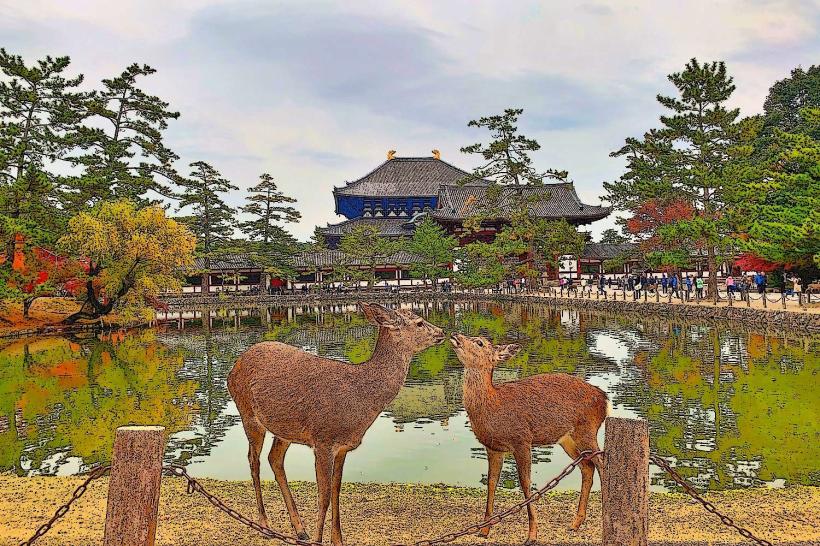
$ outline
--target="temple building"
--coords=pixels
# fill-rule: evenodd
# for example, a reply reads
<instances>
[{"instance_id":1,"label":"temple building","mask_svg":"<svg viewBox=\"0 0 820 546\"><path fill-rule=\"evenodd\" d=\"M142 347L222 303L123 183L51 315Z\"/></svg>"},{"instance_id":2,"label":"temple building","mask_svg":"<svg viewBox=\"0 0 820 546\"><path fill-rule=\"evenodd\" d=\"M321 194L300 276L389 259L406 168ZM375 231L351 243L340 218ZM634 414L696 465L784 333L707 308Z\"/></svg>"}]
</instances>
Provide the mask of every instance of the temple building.
<instances>
[{"instance_id":1,"label":"temple building","mask_svg":"<svg viewBox=\"0 0 820 546\"><path fill-rule=\"evenodd\" d=\"M399 239L412 237L416 224L424 218L430 217L459 239L461 245L477 240L491 241L509 220L515 208L520 206L522 192L532 215L548 220L564 219L576 226L582 226L606 217L611 211L608 207L585 204L579 198L572 182L548 183L539 186L494 187L495 194L490 194L491 182L472 179L469 173L443 160L436 149L431 157L397 157L391 149L386 160L364 176L333 189L336 213L344 217L343 221L320 228L329 250L307 252L294 257L292 264L297 276L293 279L272 279L268 289L300 289L319 284L334 286L337 282L335 272L341 263L346 267L368 267L343 255L338 249L341 239L358 226L374 226L382 236ZM246 256L234 255L211 261L209 269L197 264L200 270L208 269L207 291L250 291L264 283L263 268ZM410 277L410 268L418 258L405 250L383 259L375 268L375 275L379 285L404 286L423 282ZM580 276L582 264L585 270L601 269L604 258L596 255L567 261L567 271L558 271L563 276ZM481 230L475 231L464 228L465 219L482 216ZM198 291L202 277L197 275L188 279L185 291Z\"/></svg>"},{"instance_id":2,"label":"temple building","mask_svg":"<svg viewBox=\"0 0 820 546\"><path fill-rule=\"evenodd\" d=\"M334 187L335 212L348 220L321 228L329 248L337 248L341 238L359 225L376 226L383 236L395 238L412 236L415 223L428 215L459 238L463 244L476 239L489 240L507 223L513 210L521 202L519 193L523 192L531 212L536 217L550 220L565 219L577 227L607 217L610 208L585 204L579 199L572 183L549 183L521 188L503 187L497 197L488 196L489 181L471 180L469 173L441 159L439 152L433 149L433 157L396 157L394 151L388 152L387 160L366 175L341 187ZM467 232L463 226L465 219L481 214L485 219L479 232Z\"/></svg>"}]
</instances>

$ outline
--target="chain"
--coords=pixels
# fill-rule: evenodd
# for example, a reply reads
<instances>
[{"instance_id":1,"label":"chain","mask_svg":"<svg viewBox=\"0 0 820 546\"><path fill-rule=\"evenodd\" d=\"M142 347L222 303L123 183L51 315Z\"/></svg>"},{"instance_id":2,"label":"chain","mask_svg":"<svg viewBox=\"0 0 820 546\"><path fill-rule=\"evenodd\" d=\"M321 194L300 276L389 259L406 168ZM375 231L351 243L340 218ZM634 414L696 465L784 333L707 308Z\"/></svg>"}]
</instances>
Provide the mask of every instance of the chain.
<instances>
[{"instance_id":1,"label":"chain","mask_svg":"<svg viewBox=\"0 0 820 546\"><path fill-rule=\"evenodd\" d=\"M77 487L68 501L57 509L53 516L45 523L38 528L31 538L20 543L20 546L28 546L34 543L38 539L50 531L53 525L68 513L72 504L85 494L89 484L93 481L101 477L110 470L111 465L103 465L96 468L89 472L87 479Z\"/></svg>"},{"instance_id":2,"label":"chain","mask_svg":"<svg viewBox=\"0 0 820 546\"><path fill-rule=\"evenodd\" d=\"M581 463L599 455L603 455L603 451L585 451L572 461L556 476L524 500L497 514L479 523L431 539L419 541L409 544L395 544L391 546L432 546L449 543L465 535L473 535L483 528L495 526L510 516L520 513L522 509L539 500L544 494L553 489ZM180 465L163 466L164 471L187 480L187 493L199 492L215 507L237 521L268 538L273 538L294 546L322 546L318 543L286 535L262 526L229 507L217 497L209 492ZM718 511L714 504L702 498L699 493L676 472L666 460L656 455L650 455L651 462L663 469L689 495L701 504L708 512L717 516L723 524L733 528L742 536L761 546L774 546L771 542L757 537L748 530L739 526L729 517ZM20 546L28 546L50 531L53 525L68 513L73 503L84 495L90 483L106 474L110 469L111 465L102 465L90 471L85 481L77 487L68 501L57 509L49 521L40 526L31 538L20 543Z\"/></svg>"},{"instance_id":3,"label":"chain","mask_svg":"<svg viewBox=\"0 0 820 546\"><path fill-rule=\"evenodd\" d=\"M409 544L394 544L390 546L434 546L438 544L447 544L463 536L476 534L480 529L496 525L509 516L517 514L524 508L537 501L547 492L556 487L560 481L566 477L582 462L589 460L598 455L603 455L603 451L584 451L578 457L567 465L561 472L539 489L533 493L523 501L481 522L453 532L431 539L419 541Z\"/></svg>"},{"instance_id":4,"label":"chain","mask_svg":"<svg viewBox=\"0 0 820 546\"><path fill-rule=\"evenodd\" d=\"M173 464L162 467L164 470L175 476L184 478L187 482L187 493L190 494L197 492L204 496L212 505L232 518L253 530L268 538L273 538L294 546L323 546L319 543L300 539L280 533L269 528L265 527L246 517L241 514L227 505L217 497L209 492L194 478L189 475L183 466Z\"/></svg>"},{"instance_id":5,"label":"chain","mask_svg":"<svg viewBox=\"0 0 820 546\"><path fill-rule=\"evenodd\" d=\"M709 512L717 516L723 524L733 528L742 536L761 546L774 546L771 542L757 537L746 529L738 525L729 517L718 511L714 504L702 498L699 493L676 472L666 460L656 455L650 455L651 462L663 469L675 482L683 488L685 492L701 504Z\"/></svg>"}]
</instances>

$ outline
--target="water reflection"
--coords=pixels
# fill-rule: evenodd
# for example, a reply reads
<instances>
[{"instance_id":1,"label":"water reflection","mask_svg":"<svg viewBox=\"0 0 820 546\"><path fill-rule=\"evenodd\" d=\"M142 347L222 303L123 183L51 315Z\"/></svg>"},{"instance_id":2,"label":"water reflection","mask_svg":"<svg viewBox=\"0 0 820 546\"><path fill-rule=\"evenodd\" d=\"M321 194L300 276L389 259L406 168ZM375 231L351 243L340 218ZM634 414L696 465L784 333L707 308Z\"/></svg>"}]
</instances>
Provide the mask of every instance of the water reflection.
<instances>
[{"instance_id":1,"label":"water reflection","mask_svg":"<svg viewBox=\"0 0 820 546\"><path fill-rule=\"evenodd\" d=\"M648 418L653 451L672 459L683 474L699 485L715 489L776 484L820 484L820 449L818 371L820 367L820 338L727 328L725 324L686 323L582 313L539 306L474 304L430 306L416 310L436 324L473 335L481 333L498 342L515 340L524 349L495 372L497 382L558 370L578 375L609 392L616 414ZM279 340L323 355L360 363L370 357L376 334L353 307L315 308L294 307L186 312L161 329L99 337L37 338L12 342L0 349L0 469L21 475L75 473L109 458L114 428L129 423L165 425L170 434L167 460L189 465L194 475L247 480L246 445L237 413L225 387L225 378L240 352L260 340ZM346 479L361 481L401 481L476 485L485 479L484 451L472 436L461 402L461 369L448 344L432 347L414 358L405 387L378 420L346 467ZM536 484L552 476L567 460L561 451L543 447L533 452ZM306 449L294 448L287 457L288 473L293 479L313 479L313 461ZM517 475L511 459L505 462L501 484L515 488ZM657 488L674 487L661 475L653 476Z\"/></svg>"}]
</instances>

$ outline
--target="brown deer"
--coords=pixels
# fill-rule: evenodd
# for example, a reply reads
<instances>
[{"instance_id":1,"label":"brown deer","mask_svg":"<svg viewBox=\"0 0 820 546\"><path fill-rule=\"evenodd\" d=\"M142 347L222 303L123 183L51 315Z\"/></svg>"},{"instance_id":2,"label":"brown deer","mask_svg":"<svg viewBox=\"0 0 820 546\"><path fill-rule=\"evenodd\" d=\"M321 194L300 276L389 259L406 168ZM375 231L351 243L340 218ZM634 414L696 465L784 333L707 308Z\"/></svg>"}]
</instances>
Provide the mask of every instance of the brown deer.
<instances>
[{"instance_id":1,"label":"brown deer","mask_svg":"<svg viewBox=\"0 0 820 546\"><path fill-rule=\"evenodd\" d=\"M321 357L279 342L264 342L254 345L241 355L228 377L228 388L238 408L249 443L248 456L261 525L269 526L261 493L259 473L261 451L267 430L275 436L268 458L283 497L293 527L300 540L309 540L288 485L284 467L285 454L291 442L307 445L314 449L319 512L315 540L321 543L327 508L332 502L332 541L335 546L343 544L339 515L339 497L346 454L359 446L365 433L385 407L396 397L406 378L412 355L445 340L444 331L411 312L402 310L393 311L376 304L360 303L361 308L367 319L378 327L378 336L373 356L364 363L356 365Z\"/></svg>"},{"instance_id":2,"label":"brown deer","mask_svg":"<svg viewBox=\"0 0 820 546\"><path fill-rule=\"evenodd\" d=\"M536 375L517 381L494 385L492 380L494 365L513 356L521 349L518 345L494 345L485 337L469 337L455 333L450 339L459 360L464 366L463 399L474 434L486 450L488 461L488 492L485 517L492 516L495 490L499 477L505 452L512 452L517 466L521 488L526 499L532 494L531 479L531 446L559 444L573 460L585 450L598 450L597 432L608 413L609 402L604 392L576 377L559 373ZM581 463L582 485L578 509L570 528L577 530L585 519L588 500L595 470L602 476L602 460L597 456ZM526 544L532 544L537 538L537 523L534 505L528 506L529 532ZM479 531L480 536L487 537L491 527L484 527Z\"/></svg>"}]
</instances>

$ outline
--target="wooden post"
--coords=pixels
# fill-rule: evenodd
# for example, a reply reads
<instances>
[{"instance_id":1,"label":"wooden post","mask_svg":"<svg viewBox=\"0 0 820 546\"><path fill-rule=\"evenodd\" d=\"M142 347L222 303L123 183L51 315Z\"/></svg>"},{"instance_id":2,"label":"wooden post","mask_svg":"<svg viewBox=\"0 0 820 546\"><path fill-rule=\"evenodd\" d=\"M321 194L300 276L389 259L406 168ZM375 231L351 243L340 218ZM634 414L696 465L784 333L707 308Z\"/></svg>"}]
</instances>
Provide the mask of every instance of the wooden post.
<instances>
[{"instance_id":1,"label":"wooden post","mask_svg":"<svg viewBox=\"0 0 820 546\"><path fill-rule=\"evenodd\" d=\"M155 541L162 466L165 441L164 426L125 426L117 429L115 438L110 476L104 536L104 546L153 546Z\"/></svg>"},{"instance_id":2,"label":"wooden post","mask_svg":"<svg viewBox=\"0 0 820 546\"><path fill-rule=\"evenodd\" d=\"M649 434L647 421L643 420L609 417L606 421L605 444L605 469L602 484L602 508L603 530L602 536L604 546L646 546L648 533L649 466Z\"/></svg>"}]
</instances>

